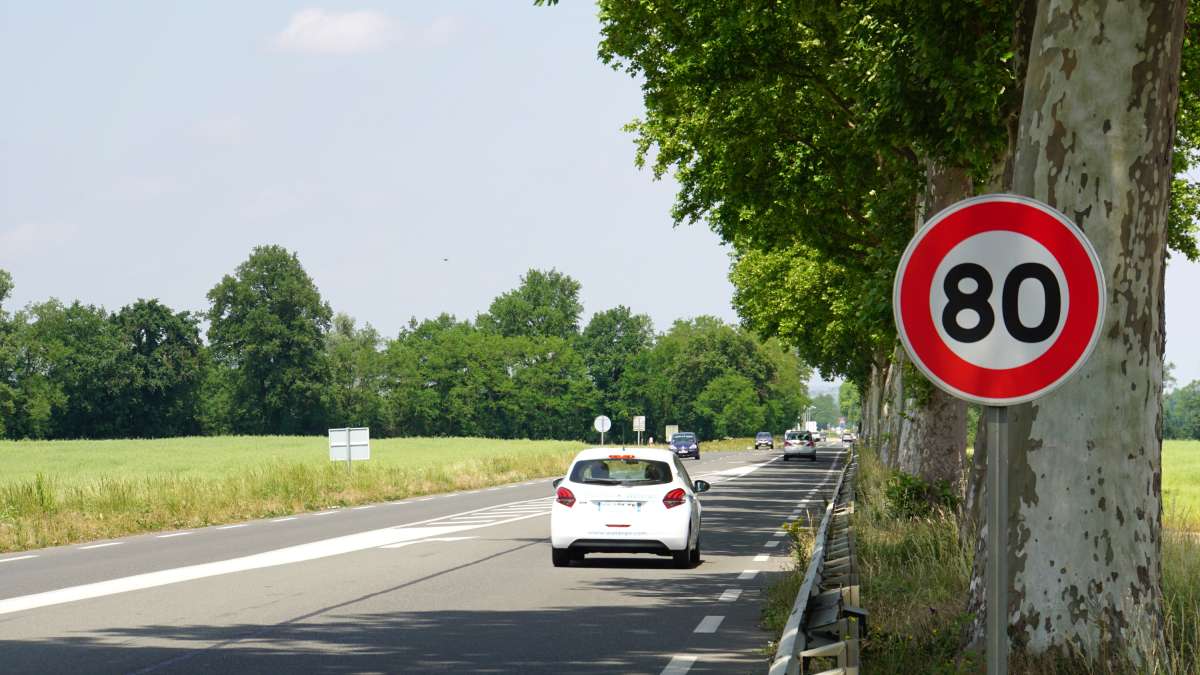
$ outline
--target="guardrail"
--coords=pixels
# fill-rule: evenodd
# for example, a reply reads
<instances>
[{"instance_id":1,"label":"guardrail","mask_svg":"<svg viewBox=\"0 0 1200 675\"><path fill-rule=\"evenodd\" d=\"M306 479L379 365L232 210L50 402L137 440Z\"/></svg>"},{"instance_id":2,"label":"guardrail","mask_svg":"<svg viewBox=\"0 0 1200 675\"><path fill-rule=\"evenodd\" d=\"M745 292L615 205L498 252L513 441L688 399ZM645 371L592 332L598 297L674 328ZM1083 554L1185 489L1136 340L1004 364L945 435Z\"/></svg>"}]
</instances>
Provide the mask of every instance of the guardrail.
<instances>
[{"instance_id":1,"label":"guardrail","mask_svg":"<svg viewBox=\"0 0 1200 675\"><path fill-rule=\"evenodd\" d=\"M854 542L849 524L854 504L854 481L858 463L852 447L820 524L809 565L770 668L770 675L800 675L808 672L809 661L816 659L836 659L838 667L822 671L820 675L844 674L856 675L859 668L859 642L867 630L867 613L859 607L859 587Z\"/></svg>"}]
</instances>

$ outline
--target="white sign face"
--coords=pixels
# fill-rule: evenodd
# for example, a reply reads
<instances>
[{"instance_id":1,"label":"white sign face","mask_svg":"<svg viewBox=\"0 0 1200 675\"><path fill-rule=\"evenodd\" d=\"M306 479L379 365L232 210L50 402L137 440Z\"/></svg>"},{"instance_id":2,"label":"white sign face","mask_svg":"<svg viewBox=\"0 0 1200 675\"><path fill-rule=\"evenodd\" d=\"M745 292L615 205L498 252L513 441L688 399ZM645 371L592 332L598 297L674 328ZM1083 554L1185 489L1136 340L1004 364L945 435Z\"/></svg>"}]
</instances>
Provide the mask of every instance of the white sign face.
<instances>
[{"instance_id":1,"label":"white sign face","mask_svg":"<svg viewBox=\"0 0 1200 675\"><path fill-rule=\"evenodd\" d=\"M1105 310L1105 283L1097 254L1081 231L1062 214L1038 201L1014 195L991 195L960 201L934 216L913 238L902 257L894 284L893 307L899 336L915 365L936 385L955 396L986 405L1001 406L1032 400L1059 386L1080 368L1098 341Z\"/></svg>"},{"instance_id":2,"label":"white sign face","mask_svg":"<svg viewBox=\"0 0 1200 675\"><path fill-rule=\"evenodd\" d=\"M633 419L633 431L638 432L645 432L645 416L635 416Z\"/></svg>"},{"instance_id":3,"label":"white sign face","mask_svg":"<svg viewBox=\"0 0 1200 675\"><path fill-rule=\"evenodd\" d=\"M665 440L670 441L670 440L674 434L679 432L679 425L665 425L665 432L664 436Z\"/></svg>"},{"instance_id":4,"label":"white sign face","mask_svg":"<svg viewBox=\"0 0 1200 675\"><path fill-rule=\"evenodd\" d=\"M594 418L594 428L599 432L603 433L608 431L611 427L611 421L607 416L601 415Z\"/></svg>"},{"instance_id":5,"label":"white sign face","mask_svg":"<svg viewBox=\"0 0 1200 675\"><path fill-rule=\"evenodd\" d=\"M350 460L355 461L370 460L370 445L369 428L328 429L330 461L347 461L347 444L350 448Z\"/></svg>"}]
</instances>

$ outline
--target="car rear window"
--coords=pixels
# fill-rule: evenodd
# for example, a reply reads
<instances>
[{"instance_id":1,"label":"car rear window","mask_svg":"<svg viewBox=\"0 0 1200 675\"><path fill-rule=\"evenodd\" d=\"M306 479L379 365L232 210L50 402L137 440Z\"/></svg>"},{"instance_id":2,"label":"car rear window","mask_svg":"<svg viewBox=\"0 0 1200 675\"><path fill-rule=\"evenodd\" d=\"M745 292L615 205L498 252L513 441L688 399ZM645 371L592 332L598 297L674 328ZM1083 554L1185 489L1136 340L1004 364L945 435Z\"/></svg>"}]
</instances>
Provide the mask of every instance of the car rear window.
<instances>
[{"instance_id":1,"label":"car rear window","mask_svg":"<svg viewBox=\"0 0 1200 675\"><path fill-rule=\"evenodd\" d=\"M678 433L673 435L671 441L676 443L683 442L688 443L692 443L696 442L696 438L694 434L690 433Z\"/></svg>"},{"instance_id":2,"label":"car rear window","mask_svg":"<svg viewBox=\"0 0 1200 675\"><path fill-rule=\"evenodd\" d=\"M800 432L790 431L785 434L785 440L797 440L801 438Z\"/></svg>"},{"instance_id":3,"label":"car rear window","mask_svg":"<svg viewBox=\"0 0 1200 675\"><path fill-rule=\"evenodd\" d=\"M758 438L770 438L771 434L767 432L760 432L755 436Z\"/></svg>"},{"instance_id":4,"label":"car rear window","mask_svg":"<svg viewBox=\"0 0 1200 675\"><path fill-rule=\"evenodd\" d=\"M654 485L672 482L672 475L668 463L661 461L632 458L582 459L574 465L569 479L573 482L587 484L628 486L635 485Z\"/></svg>"}]
</instances>

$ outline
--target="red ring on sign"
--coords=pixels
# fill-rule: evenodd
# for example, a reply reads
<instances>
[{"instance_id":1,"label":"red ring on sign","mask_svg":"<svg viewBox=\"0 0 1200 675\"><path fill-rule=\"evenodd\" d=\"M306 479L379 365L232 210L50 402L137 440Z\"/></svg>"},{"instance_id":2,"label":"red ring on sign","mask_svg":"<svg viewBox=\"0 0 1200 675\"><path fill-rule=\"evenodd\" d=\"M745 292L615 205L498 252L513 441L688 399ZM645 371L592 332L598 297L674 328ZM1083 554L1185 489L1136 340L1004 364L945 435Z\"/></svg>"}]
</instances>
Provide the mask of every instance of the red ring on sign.
<instances>
[{"instance_id":1,"label":"red ring on sign","mask_svg":"<svg viewBox=\"0 0 1200 675\"><path fill-rule=\"evenodd\" d=\"M1011 201L984 201L951 213L927 230L910 255L900 289L904 331L913 351L927 370L949 386L971 396L990 399L1019 398L1046 388L1068 373L1088 349L1099 318L1099 298L1092 258L1075 232L1052 215L1024 203ZM970 363L952 351L937 332L930 308L930 291L938 264L959 243L980 233L999 230L1010 231L1030 237L1046 248L1062 267L1070 299L1065 324L1057 339L1042 355L1024 365L1008 369L991 369Z\"/></svg>"}]
</instances>

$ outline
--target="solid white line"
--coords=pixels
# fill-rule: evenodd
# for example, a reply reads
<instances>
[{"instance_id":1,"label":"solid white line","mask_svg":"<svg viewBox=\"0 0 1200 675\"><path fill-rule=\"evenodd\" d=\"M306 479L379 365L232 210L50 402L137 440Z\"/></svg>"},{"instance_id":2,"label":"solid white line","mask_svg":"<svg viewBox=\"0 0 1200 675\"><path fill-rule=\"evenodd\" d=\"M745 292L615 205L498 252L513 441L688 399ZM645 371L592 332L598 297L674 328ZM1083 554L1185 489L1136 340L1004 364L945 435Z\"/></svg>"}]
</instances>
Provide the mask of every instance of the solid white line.
<instances>
[{"instance_id":1,"label":"solid white line","mask_svg":"<svg viewBox=\"0 0 1200 675\"><path fill-rule=\"evenodd\" d=\"M108 543L103 543L84 546L79 547L78 550L88 550L119 545L123 544L125 542L106 542Z\"/></svg>"},{"instance_id":2,"label":"solid white line","mask_svg":"<svg viewBox=\"0 0 1200 675\"><path fill-rule=\"evenodd\" d=\"M390 505L404 505L408 503L407 501L403 500L401 501L397 501L389 502Z\"/></svg>"},{"instance_id":3,"label":"solid white line","mask_svg":"<svg viewBox=\"0 0 1200 675\"><path fill-rule=\"evenodd\" d=\"M157 538L169 538L189 535L193 533L189 531L179 532L157 535Z\"/></svg>"},{"instance_id":4,"label":"solid white line","mask_svg":"<svg viewBox=\"0 0 1200 675\"><path fill-rule=\"evenodd\" d=\"M8 558L0 559L0 563L11 562L21 560L35 558L39 556L35 555L30 555L25 555Z\"/></svg>"},{"instance_id":5,"label":"solid white line","mask_svg":"<svg viewBox=\"0 0 1200 675\"><path fill-rule=\"evenodd\" d=\"M414 500L420 502L429 501L435 499L435 497L430 496L432 497L427 497L420 499Z\"/></svg>"},{"instance_id":6,"label":"solid white line","mask_svg":"<svg viewBox=\"0 0 1200 675\"><path fill-rule=\"evenodd\" d=\"M754 578L758 574L758 570L745 570L738 575L738 580L749 580Z\"/></svg>"},{"instance_id":7,"label":"solid white line","mask_svg":"<svg viewBox=\"0 0 1200 675\"><path fill-rule=\"evenodd\" d=\"M370 509L375 507L375 505L365 505L361 506L353 507L352 511L353 510L363 510Z\"/></svg>"},{"instance_id":8,"label":"solid white line","mask_svg":"<svg viewBox=\"0 0 1200 675\"><path fill-rule=\"evenodd\" d=\"M239 528L246 527L248 524L243 523L241 524L235 524L217 527L216 530L226 530Z\"/></svg>"},{"instance_id":9,"label":"solid white line","mask_svg":"<svg viewBox=\"0 0 1200 675\"><path fill-rule=\"evenodd\" d=\"M698 657L691 655L675 655L668 664L661 672L660 675L686 675Z\"/></svg>"},{"instance_id":10,"label":"solid white line","mask_svg":"<svg viewBox=\"0 0 1200 675\"><path fill-rule=\"evenodd\" d=\"M293 516L290 517L285 517L277 519L272 520L269 522L275 523L284 522L294 520L297 518Z\"/></svg>"},{"instance_id":11,"label":"solid white line","mask_svg":"<svg viewBox=\"0 0 1200 675\"><path fill-rule=\"evenodd\" d=\"M770 559L768 554L760 554L755 556L754 562L766 562Z\"/></svg>"},{"instance_id":12,"label":"solid white line","mask_svg":"<svg viewBox=\"0 0 1200 675\"><path fill-rule=\"evenodd\" d=\"M719 601L726 602L736 601L740 596L743 590L736 588L731 588L724 591L718 599Z\"/></svg>"},{"instance_id":13,"label":"solid white line","mask_svg":"<svg viewBox=\"0 0 1200 675\"><path fill-rule=\"evenodd\" d=\"M710 634L716 632L725 617L724 616L720 616L708 615L710 616L705 616L694 630L694 633L705 633Z\"/></svg>"}]
</instances>

